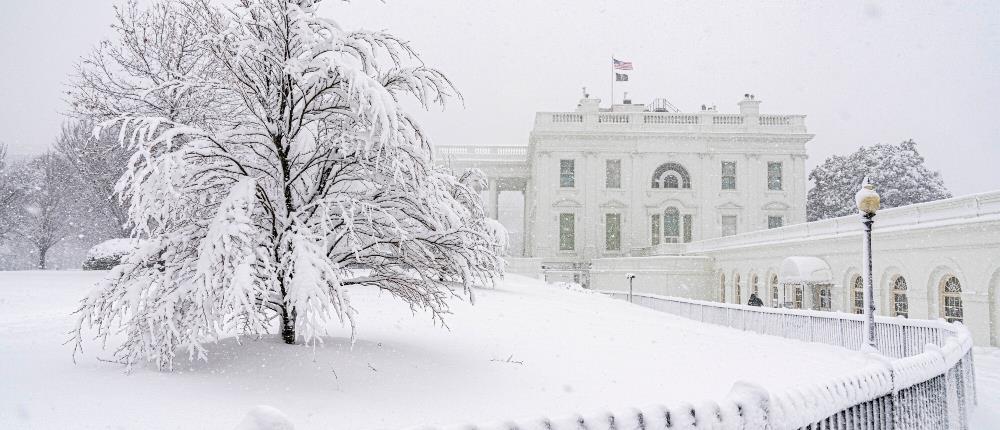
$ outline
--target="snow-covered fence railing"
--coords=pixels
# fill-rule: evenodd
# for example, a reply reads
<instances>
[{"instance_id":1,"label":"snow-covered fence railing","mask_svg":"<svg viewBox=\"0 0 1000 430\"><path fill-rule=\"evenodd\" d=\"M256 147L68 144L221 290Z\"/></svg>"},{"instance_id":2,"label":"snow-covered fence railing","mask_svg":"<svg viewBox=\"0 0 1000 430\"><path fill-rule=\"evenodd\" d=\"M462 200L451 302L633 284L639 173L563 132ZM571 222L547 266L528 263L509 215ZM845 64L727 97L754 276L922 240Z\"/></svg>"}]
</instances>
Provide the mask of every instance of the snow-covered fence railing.
<instances>
[{"instance_id":1,"label":"snow-covered fence railing","mask_svg":"<svg viewBox=\"0 0 1000 430\"><path fill-rule=\"evenodd\" d=\"M856 350L864 343L863 324L863 315L835 312L748 306L635 293L632 300L637 305L707 323L810 342L818 342ZM926 344L944 345L945 339L955 333L954 326L940 321L897 318L876 316L876 346L881 354L891 358L900 358L920 354ZM611 297L628 300L628 293L619 291L601 291Z\"/></svg>"},{"instance_id":2,"label":"snow-covered fence railing","mask_svg":"<svg viewBox=\"0 0 1000 430\"><path fill-rule=\"evenodd\" d=\"M880 354L872 354L872 363L854 373L833 378L829 383L802 387L782 393L770 393L767 400L766 426L749 428L827 429L903 429L944 428L968 429L968 410L976 403L971 333L960 323L949 324L941 320L919 320L880 317L876 319L876 344ZM707 323L806 341L824 343L857 350L863 342L862 316L833 312L754 307L644 294L632 294L632 302L638 305ZM615 298L628 300L628 292L603 292Z\"/></svg>"},{"instance_id":3,"label":"snow-covered fence railing","mask_svg":"<svg viewBox=\"0 0 1000 430\"><path fill-rule=\"evenodd\" d=\"M657 405L611 412L601 412L583 415L572 415L556 418L541 417L532 419L501 421L476 425L460 425L440 427L426 426L414 427L408 430L626 430L665 429L714 429L723 430L779 428L774 426L768 427L768 394L762 388L748 384L736 383L726 399L720 402L705 401L694 404L684 404L671 407Z\"/></svg>"}]
</instances>

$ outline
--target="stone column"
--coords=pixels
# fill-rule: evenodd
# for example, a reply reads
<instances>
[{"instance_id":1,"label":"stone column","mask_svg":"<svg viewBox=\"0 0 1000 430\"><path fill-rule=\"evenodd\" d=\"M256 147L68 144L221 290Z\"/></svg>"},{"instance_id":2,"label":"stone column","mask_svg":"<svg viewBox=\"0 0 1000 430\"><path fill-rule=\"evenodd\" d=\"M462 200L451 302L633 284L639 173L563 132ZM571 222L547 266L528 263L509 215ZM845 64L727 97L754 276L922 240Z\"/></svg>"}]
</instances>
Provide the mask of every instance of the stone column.
<instances>
[{"instance_id":1,"label":"stone column","mask_svg":"<svg viewBox=\"0 0 1000 430\"><path fill-rule=\"evenodd\" d=\"M498 220L498 197L499 193L498 188L498 183L499 178L489 178L488 182L489 182L488 200L487 204L489 217Z\"/></svg>"},{"instance_id":2,"label":"stone column","mask_svg":"<svg viewBox=\"0 0 1000 430\"><path fill-rule=\"evenodd\" d=\"M576 181L577 187L582 188L578 194L583 206L580 210L583 219L577 220L577 225L584 234L582 248L578 245L578 249L582 250L581 254L582 260L588 260L598 257L599 249L603 249L603 231L601 227L603 223L603 215L597 201L596 191L598 186L597 179L604 180L603 168L598 175L596 152L589 150L583 152L583 168L576 171ZM582 237L578 234L578 238Z\"/></svg>"},{"instance_id":3,"label":"stone column","mask_svg":"<svg viewBox=\"0 0 1000 430\"><path fill-rule=\"evenodd\" d=\"M803 309L807 309L812 310L814 305L814 295L817 291L815 289L816 285L809 283L804 283L802 287L803 289Z\"/></svg>"},{"instance_id":4,"label":"stone column","mask_svg":"<svg viewBox=\"0 0 1000 430\"><path fill-rule=\"evenodd\" d=\"M522 246L521 253L522 258L530 256L529 252L530 246L528 242L530 236L529 232L530 228L529 219L529 185L526 179L522 193L522 235L521 242Z\"/></svg>"}]
</instances>

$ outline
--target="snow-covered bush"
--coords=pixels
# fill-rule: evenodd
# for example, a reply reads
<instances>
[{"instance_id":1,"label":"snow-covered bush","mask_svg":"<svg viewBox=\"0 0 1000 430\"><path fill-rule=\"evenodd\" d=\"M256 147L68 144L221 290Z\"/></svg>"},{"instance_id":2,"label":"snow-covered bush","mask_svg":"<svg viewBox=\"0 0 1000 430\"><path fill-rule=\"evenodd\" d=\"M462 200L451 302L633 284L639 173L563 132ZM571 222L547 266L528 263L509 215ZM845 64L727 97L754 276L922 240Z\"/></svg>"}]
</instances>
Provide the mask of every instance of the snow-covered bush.
<instances>
[{"instance_id":1,"label":"snow-covered bush","mask_svg":"<svg viewBox=\"0 0 1000 430\"><path fill-rule=\"evenodd\" d=\"M96 245L89 249L82 267L83 270L109 270L116 266L129 254L135 251L140 245L140 239L117 238L107 240Z\"/></svg>"},{"instance_id":2,"label":"snow-covered bush","mask_svg":"<svg viewBox=\"0 0 1000 430\"><path fill-rule=\"evenodd\" d=\"M313 2L278 0L245 0L224 9L199 0L175 0L179 12L171 19L195 22L182 27L202 32L188 48L197 51L208 74L196 70L164 83L149 94L199 94L191 99L212 100L211 110L186 122L129 111L103 125L118 130L119 138L133 154L115 192L125 201L136 236L149 238L82 301L73 341L80 350L84 330L93 329L101 340L120 333L125 337L115 356L128 365L142 359L169 368L179 347L192 358L206 359L204 343L231 334L256 336L268 332L277 321L285 343L318 343L330 323L339 322L353 328L357 317L349 301L348 288L359 286L379 288L440 320L448 311L448 300L471 292L472 285L491 283L503 270L502 250L468 174L458 178L433 163L433 149L425 133L398 102L409 95L424 107L441 105L459 93L441 72L425 66L406 42L384 32L347 31L331 20L316 15Z\"/></svg>"}]
</instances>

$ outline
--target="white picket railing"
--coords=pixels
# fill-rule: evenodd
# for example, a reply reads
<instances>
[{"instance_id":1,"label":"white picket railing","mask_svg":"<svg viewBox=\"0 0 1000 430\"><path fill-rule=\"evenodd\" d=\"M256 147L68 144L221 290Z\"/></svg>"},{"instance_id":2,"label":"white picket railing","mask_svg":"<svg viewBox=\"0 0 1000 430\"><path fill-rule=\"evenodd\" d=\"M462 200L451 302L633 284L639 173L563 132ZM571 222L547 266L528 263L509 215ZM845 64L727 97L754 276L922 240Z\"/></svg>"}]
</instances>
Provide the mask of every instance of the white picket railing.
<instances>
[{"instance_id":1,"label":"white picket railing","mask_svg":"<svg viewBox=\"0 0 1000 430\"><path fill-rule=\"evenodd\" d=\"M968 412L976 402L971 336L965 326L937 321L882 318L876 320L879 354L873 354L869 364L847 375L831 376L829 382L804 386L784 392L770 393L764 389L747 383L736 383L728 396L719 402L707 401L670 407L656 406L551 419L547 418L444 427L448 430L582 430L717 429L724 430L777 429L968 429ZM635 304L707 323L806 341L819 342L855 349L862 343L861 317L853 314L752 307L641 294L630 297ZM627 292L604 292L612 297L629 300ZM436 429L432 427L415 427L423 430Z\"/></svg>"},{"instance_id":2,"label":"white picket railing","mask_svg":"<svg viewBox=\"0 0 1000 430\"><path fill-rule=\"evenodd\" d=\"M971 334L962 324L942 321L879 317L876 321L876 345L881 359L852 374L830 379L830 383L804 387L786 393L772 393L768 396L765 426L749 428L862 429L968 429L968 412L976 402ZM638 305L707 323L799 340L824 343L858 350L864 341L862 315L816 311L755 307L634 293L630 301ZM630 300L628 292L604 292L615 298Z\"/></svg>"}]
</instances>

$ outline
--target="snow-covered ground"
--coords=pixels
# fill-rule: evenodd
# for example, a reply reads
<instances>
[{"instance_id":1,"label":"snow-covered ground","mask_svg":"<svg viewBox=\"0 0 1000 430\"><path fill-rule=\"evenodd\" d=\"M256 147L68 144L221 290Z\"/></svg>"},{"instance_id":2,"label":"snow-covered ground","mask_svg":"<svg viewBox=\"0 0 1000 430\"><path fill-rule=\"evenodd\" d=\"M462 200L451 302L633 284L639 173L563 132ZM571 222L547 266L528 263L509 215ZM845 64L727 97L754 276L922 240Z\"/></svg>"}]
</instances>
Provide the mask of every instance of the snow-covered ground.
<instances>
[{"instance_id":1,"label":"snow-covered ground","mask_svg":"<svg viewBox=\"0 0 1000 430\"><path fill-rule=\"evenodd\" d=\"M975 429L995 429L1000 428L1000 348L985 348L975 347L974 352L974 359L976 376L978 405L973 413L970 428Z\"/></svg>"},{"instance_id":2,"label":"snow-covered ground","mask_svg":"<svg viewBox=\"0 0 1000 430\"><path fill-rule=\"evenodd\" d=\"M821 380L855 369L866 360L862 355L830 346L804 343L696 323L585 292L567 290L513 275L496 290L478 290L476 304L457 303L447 329L434 326L424 314L412 314L406 306L376 291L352 290L353 303L360 315L358 339L352 347L343 330L335 326L325 345L315 349L282 345L276 337L237 345L232 339L212 346L210 362L186 363L168 374L140 368L127 376L119 365L98 360L111 356L92 345L75 366L65 341L75 303L102 272L0 272L0 428L37 429L76 428L175 429L233 429L255 405L269 405L285 413L298 429L342 428L373 429L568 414L651 404L723 398L737 380L756 383L773 390ZM976 422L999 418L1000 351L984 348L977 356L980 406Z\"/></svg>"}]
</instances>

